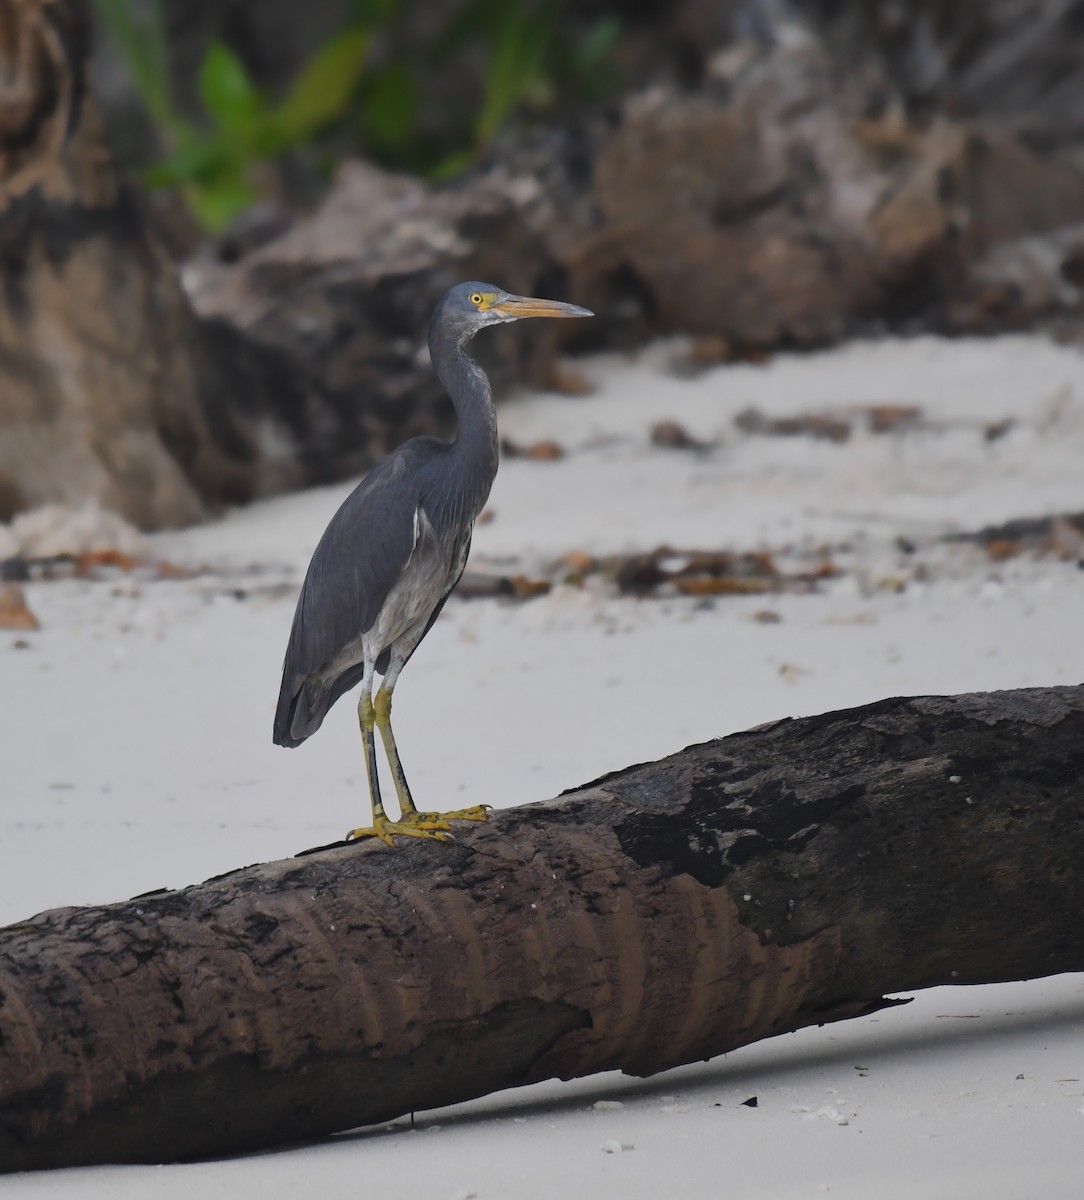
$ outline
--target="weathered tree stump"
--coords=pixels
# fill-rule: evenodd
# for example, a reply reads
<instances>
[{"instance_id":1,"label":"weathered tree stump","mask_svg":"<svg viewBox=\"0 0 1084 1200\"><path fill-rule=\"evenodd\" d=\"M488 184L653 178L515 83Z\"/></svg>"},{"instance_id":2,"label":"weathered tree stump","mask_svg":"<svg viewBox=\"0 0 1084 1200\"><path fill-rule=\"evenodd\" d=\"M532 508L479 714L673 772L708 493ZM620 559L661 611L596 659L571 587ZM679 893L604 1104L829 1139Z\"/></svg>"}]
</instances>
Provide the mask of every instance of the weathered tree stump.
<instances>
[{"instance_id":1,"label":"weathered tree stump","mask_svg":"<svg viewBox=\"0 0 1084 1200\"><path fill-rule=\"evenodd\" d=\"M885 701L845 712L777 723L687 749L661 762L628 768L551 802L500 811L483 827L458 830L455 844L340 844L283 862L247 868L197 886L97 908L56 910L0 931L0 1169L9 1171L82 1163L184 1159L274 1146L554 1076L569 1078L613 1068L644 1075L708 1057L777 1033L869 1012L901 989L1026 978L1084 969L1084 687Z\"/></svg>"},{"instance_id":2,"label":"weathered tree stump","mask_svg":"<svg viewBox=\"0 0 1084 1200\"><path fill-rule=\"evenodd\" d=\"M93 99L86 92L84 81L89 34L86 6L78 2L0 1L0 210L0 520L42 502L95 500L144 527L184 524L206 516L208 509L171 446L199 450L201 417L193 358L194 328L172 266L146 233L136 204L111 167Z\"/></svg>"},{"instance_id":3,"label":"weathered tree stump","mask_svg":"<svg viewBox=\"0 0 1084 1200\"><path fill-rule=\"evenodd\" d=\"M110 160L95 101L85 86L90 21L85 0L0 0L0 522L39 503L95 501L147 530L199 521L218 507L354 471L370 460L367 431L355 405L334 405L297 364L276 347L256 345L222 322L199 322L181 287L178 272L149 225L135 189L121 178Z\"/></svg>"}]
</instances>

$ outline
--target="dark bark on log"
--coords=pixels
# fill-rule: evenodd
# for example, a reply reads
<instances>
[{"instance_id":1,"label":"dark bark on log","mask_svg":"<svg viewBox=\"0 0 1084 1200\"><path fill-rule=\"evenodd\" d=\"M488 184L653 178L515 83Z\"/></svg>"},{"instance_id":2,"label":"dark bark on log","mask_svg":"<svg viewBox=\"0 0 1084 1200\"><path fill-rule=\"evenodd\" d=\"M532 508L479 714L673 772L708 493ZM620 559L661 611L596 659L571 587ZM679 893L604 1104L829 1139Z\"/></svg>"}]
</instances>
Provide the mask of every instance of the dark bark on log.
<instances>
[{"instance_id":1,"label":"dark bark on log","mask_svg":"<svg viewBox=\"0 0 1084 1200\"><path fill-rule=\"evenodd\" d=\"M569 1078L613 1068L643 1075L715 1055L773 1034L869 1012L899 989L1035 977L1084 968L1080 914L1084 893L1084 691L1082 687L887 701L845 712L773 724L688 749L664 761L623 770L552 802L497 812L487 826L462 831L456 844L341 845L108 907L51 911L0 932L0 1171L110 1161L160 1161L239 1152L328 1133L554 1076Z\"/></svg>"}]
</instances>

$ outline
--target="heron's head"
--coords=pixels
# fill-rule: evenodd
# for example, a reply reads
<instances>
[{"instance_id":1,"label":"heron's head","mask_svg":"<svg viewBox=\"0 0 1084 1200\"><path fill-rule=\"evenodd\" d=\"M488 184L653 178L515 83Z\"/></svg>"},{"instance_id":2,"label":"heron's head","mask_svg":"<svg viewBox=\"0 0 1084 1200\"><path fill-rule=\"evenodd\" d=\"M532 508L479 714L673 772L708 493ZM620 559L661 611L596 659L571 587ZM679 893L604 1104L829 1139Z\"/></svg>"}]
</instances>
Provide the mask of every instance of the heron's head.
<instances>
[{"instance_id":1,"label":"heron's head","mask_svg":"<svg viewBox=\"0 0 1084 1200\"><path fill-rule=\"evenodd\" d=\"M477 281L469 281L457 285L448 291L438 305L433 317L433 329L451 332L460 339L465 339L486 326L530 317L553 318L589 317L594 315L590 310L568 303L511 294L490 284Z\"/></svg>"}]
</instances>

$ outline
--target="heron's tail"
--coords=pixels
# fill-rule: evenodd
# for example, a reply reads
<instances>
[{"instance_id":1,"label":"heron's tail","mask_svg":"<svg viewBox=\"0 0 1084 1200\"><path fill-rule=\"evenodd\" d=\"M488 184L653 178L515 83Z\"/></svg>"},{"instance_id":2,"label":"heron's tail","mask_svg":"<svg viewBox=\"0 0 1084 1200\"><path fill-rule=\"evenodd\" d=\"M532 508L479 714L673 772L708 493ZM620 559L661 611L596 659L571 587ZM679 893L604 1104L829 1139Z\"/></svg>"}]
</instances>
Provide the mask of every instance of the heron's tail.
<instances>
[{"instance_id":1,"label":"heron's tail","mask_svg":"<svg viewBox=\"0 0 1084 1200\"><path fill-rule=\"evenodd\" d=\"M286 747L296 747L318 730L329 710L344 692L355 686L362 678L365 664L357 664L330 682L312 676L283 678L275 718L273 739L275 744Z\"/></svg>"},{"instance_id":2,"label":"heron's tail","mask_svg":"<svg viewBox=\"0 0 1084 1200\"><path fill-rule=\"evenodd\" d=\"M275 744L291 748L296 747L318 730L330 706L327 702L326 689L320 689L317 694L306 679L296 683L284 679L275 715L273 739Z\"/></svg>"}]
</instances>

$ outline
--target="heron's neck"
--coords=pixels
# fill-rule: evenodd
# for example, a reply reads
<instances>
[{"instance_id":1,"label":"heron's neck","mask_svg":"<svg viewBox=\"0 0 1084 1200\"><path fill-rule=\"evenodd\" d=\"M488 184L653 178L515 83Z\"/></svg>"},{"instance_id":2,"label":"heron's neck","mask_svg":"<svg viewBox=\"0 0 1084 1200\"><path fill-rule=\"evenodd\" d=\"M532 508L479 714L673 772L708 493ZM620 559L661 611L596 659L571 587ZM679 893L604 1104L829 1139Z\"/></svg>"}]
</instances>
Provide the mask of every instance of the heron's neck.
<instances>
[{"instance_id":1,"label":"heron's neck","mask_svg":"<svg viewBox=\"0 0 1084 1200\"><path fill-rule=\"evenodd\" d=\"M497 470L498 460L498 441L496 417L489 380L484 371L461 345L433 352L434 366L454 405L457 417L457 432L450 451L466 469L461 476L471 495L463 498L476 515L485 502Z\"/></svg>"}]
</instances>

